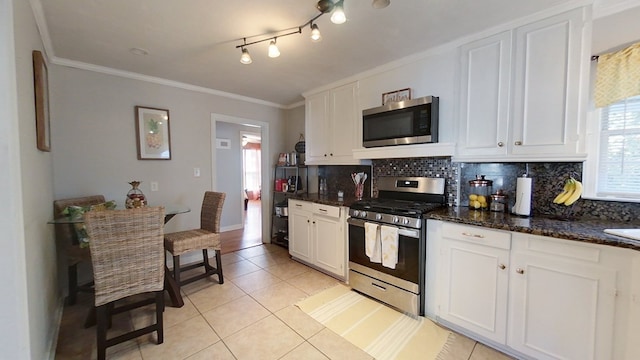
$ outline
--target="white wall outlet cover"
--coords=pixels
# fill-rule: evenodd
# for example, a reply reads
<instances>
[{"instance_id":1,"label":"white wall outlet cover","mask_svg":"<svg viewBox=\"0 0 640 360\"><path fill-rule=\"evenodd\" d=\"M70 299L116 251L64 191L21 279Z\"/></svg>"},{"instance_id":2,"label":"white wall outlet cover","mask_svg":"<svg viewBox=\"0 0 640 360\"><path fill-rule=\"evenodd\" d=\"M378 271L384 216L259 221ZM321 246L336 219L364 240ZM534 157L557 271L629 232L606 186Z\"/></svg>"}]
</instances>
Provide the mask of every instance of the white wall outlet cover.
<instances>
[{"instance_id":1,"label":"white wall outlet cover","mask_svg":"<svg viewBox=\"0 0 640 360\"><path fill-rule=\"evenodd\" d=\"M194 168L194 177L200 177L200 168Z\"/></svg>"}]
</instances>

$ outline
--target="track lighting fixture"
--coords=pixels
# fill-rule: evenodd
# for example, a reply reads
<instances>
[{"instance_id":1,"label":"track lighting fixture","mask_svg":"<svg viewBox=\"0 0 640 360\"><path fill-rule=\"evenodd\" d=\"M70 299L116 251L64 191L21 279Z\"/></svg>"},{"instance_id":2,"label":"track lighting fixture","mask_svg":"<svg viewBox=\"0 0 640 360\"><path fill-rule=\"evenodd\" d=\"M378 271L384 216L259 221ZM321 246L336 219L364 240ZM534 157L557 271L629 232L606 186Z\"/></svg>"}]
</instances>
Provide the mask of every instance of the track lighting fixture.
<instances>
[{"instance_id":1,"label":"track lighting fixture","mask_svg":"<svg viewBox=\"0 0 640 360\"><path fill-rule=\"evenodd\" d=\"M246 38L243 38L243 44L235 46L242 51L240 62L243 64L251 64L252 60L247 48L248 46L264 42L269 41L268 56L272 58L280 56L280 52L276 44L277 38L302 33L302 29L308 25L311 30L311 40L318 43L322 38L317 24L314 23L318 18L327 13L332 13L331 17L331 21L336 24L341 24L346 21L346 17L343 5L345 0L319 0L316 5L316 8L320 13L305 23L296 28L291 28L275 32L268 34L252 36L250 38L260 37L269 35L259 40L247 43ZM372 6L375 8L383 8L389 5L390 0L373 0ZM286 33L283 32L296 29L297 30Z\"/></svg>"},{"instance_id":2,"label":"track lighting fixture","mask_svg":"<svg viewBox=\"0 0 640 360\"><path fill-rule=\"evenodd\" d=\"M333 12L331 16L331 21L335 24L342 24L347 21L346 20L346 16L344 12L343 5L343 1L345 0L340 0L334 4L334 8Z\"/></svg>"},{"instance_id":3,"label":"track lighting fixture","mask_svg":"<svg viewBox=\"0 0 640 360\"><path fill-rule=\"evenodd\" d=\"M280 56L280 52L276 44L276 38L274 38L270 43L268 49L268 56L272 58L275 58Z\"/></svg>"},{"instance_id":4,"label":"track lighting fixture","mask_svg":"<svg viewBox=\"0 0 640 360\"><path fill-rule=\"evenodd\" d=\"M389 6L390 2L390 0L373 0L372 2L372 6L377 9L381 9L386 7Z\"/></svg>"},{"instance_id":5,"label":"track lighting fixture","mask_svg":"<svg viewBox=\"0 0 640 360\"><path fill-rule=\"evenodd\" d=\"M252 59L247 49L243 48L242 49L242 54L240 60L241 63L244 64L250 64L252 63Z\"/></svg>"},{"instance_id":6,"label":"track lighting fixture","mask_svg":"<svg viewBox=\"0 0 640 360\"><path fill-rule=\"evenodd\" d=\"M311 35L310 37L312 41L317 42L321 40L322 39L321 34L317 25L318 24L311 24Z\"/></svg>"}]
</instances>

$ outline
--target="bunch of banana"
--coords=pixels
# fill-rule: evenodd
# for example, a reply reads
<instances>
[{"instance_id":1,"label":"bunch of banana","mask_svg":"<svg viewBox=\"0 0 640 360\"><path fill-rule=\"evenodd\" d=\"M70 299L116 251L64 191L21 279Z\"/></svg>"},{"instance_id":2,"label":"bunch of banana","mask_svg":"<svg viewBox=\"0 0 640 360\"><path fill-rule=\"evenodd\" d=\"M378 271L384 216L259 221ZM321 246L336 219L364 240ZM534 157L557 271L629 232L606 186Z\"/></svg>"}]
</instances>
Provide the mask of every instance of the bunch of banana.
<instances>
[{"instance_id":1,"label":"bunch of banana","mask_svg":"<svg viewBox=\"0 0 640 360\"><path fill-rule=\"evenodd\" d=\"M565 181L564 187L562 192L556 196L553 202L556 204L563 204L566 206L570 206L581 197L583 189L582 183L572 177Z\"/></svg>"}]
</instances>

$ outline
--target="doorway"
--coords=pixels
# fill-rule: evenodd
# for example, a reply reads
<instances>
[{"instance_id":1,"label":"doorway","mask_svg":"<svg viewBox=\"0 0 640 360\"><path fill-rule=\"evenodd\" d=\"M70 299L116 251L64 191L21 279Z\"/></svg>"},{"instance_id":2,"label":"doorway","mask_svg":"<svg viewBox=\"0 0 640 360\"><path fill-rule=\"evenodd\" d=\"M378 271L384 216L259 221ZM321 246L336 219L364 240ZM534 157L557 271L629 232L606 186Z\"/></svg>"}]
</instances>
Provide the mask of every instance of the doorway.
<instances>
[{"instance_id":1,"label":"doorway","mask_svg":"<svg viewBox=\"0 0 640 360\"><path fill-rule=\"evenodd\" d=\"M218 114L211 114L212 160L212 188L216 191L223 191L227 193L221 226L222 253L225 253L252 246L259 245L265 242L269 242L269 227L264 225L269 224L268 211L265 207L270 203L270 192L262 192L263 184L269 183L269 171L264 168L269 166L268 151L268 145L269 124L259 121L239 118ZM231 139L228 143L230 147L221 149L216 146L220 139ZM225 211L227 216L225 220Z\"/></svg>"}]
</instances>

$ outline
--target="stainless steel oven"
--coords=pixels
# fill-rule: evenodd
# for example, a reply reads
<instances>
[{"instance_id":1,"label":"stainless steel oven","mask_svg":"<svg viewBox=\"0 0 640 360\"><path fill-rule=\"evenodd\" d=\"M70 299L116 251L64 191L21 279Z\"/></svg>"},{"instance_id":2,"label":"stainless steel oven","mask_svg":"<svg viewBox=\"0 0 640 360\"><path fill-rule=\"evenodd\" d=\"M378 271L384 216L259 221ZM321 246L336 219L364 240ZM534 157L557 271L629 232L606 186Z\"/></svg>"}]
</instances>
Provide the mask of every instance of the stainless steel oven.
<instances>
[{"instance_id":1,"label":"stainless steel oven","mask_svg":"<svg viewBox=\"0 0 640 360\"><path fill-rule=\"evenodd\" d=\"M443 206L445 200L444 193L444 178L423 178L415 177L407 178L385 177L377 179L379 197L354 203L350 207L348 220L349 282L352 288L410 314L424 316L426 240L426 231L424 213ZM397 263L394 268L384 266L380 263L371 260L366 253L365 222L377 225L395 227L398 233Z\"/></svg>"},{"instance_id":2,"label":"stainless steel oven","mask_svg":"<svg viewBox=\"0 0 640 360\"><path fill-rule=\"evenodd\" d=\"M420 293L421 284L424 284L424 263L420 258L420 254L425 253L425 247L424 236L421 229L398 227L398 262L393 270L378 263L371 262L365 252L365 235L364 226L365 220L354 218L349 218L349 265L350 269L349 280L351 286L357 290L409 313L420 315L424 314L424 294Z\"/></svg>"}]
</instances>

